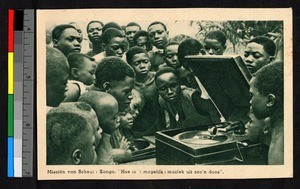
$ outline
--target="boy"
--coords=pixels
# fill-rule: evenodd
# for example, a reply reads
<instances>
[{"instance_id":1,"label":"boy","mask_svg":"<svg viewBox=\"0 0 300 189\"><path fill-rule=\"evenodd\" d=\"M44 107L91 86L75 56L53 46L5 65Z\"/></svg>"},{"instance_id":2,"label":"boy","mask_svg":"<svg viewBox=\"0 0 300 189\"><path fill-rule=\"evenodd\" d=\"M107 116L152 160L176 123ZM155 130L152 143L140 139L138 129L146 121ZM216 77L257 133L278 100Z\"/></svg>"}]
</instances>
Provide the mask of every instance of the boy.
<instances>
[{"instance_id":1,"label":"boy","mask_svg":"<svg viewBox=\"0 0 300 189\"><path fill-rule=\"evenodd\" d=\"M251 105L250 109L252 110L254 115L259 119L264 119L270 116L270 125L271 139L269 151L268 156L268 164L280 165L284 164L284 136L283 113L283 62L278 62L276 63L268 64L256 72L255 76L251 79L250 84L250 91L251 99L250 103Z\"/></svg>"},{"instance_id":2,"label":"boy","mask_svg":"<svg viewBox=\"0 0 300 189\"><path fill-rule=\"evenodd\" d=\"M103 136L101 141L99 145L96 150L99 157L98 164L106 165L111 164L115 164L113 157L113 150L110 142L111 136L119 126L120 124L118 103L114 97L110 94L98 91L90 91L83 94L79 99L79 101L85 102L92 106L96 113L98 118L99 123L103 130Z\"/></svg>"},{"instance_id":3,"label":"boy","mask_svg":"<svg viewBox=\"0 0 300 189\"><path fill-rule=\"evenodd\" d=\"M102 35L102 41L103 41L102 45L103 45L104 52L101 53L94 56L96 62L99 63L104 57L115 56L121 58L122 58L127 48L127 45L126 40L122 32L122 31L119 30L114 28L110 28L106 30L105 30L103 34Z\"/></svg>"},{"instance_id":4,"label":"boy","mask_svg":"<svg viewBox=\"0 0 300 189\"><path fill-rule=\"evenodd\" d=\"M53 47L59 49L66 57L69 53L74 52L80 52L81 50L81 45L82 39L76 28L74 26L67 24L62 24L64 25L59 25L54 28L52 32L52 35Z\"/></svg>"},{"instance_id":5,"label":"boy","mask_svg":"<svg viewBox=\"0 0 300 189\"><path fill-rule=\"evenodd\" d=\"M95 151L96 142L92 127L98 126L97 118L95 113L90 106L85 103L63 103L58 107L53 109L48 112L47 117L46 133L47 139L47 165L76 165L91 164L97 162L97 155Z\"/></svg>"},{"instance_id":6,"label":"boy","mask_svg":"<svg viewBox=\"0 0 300 189\"><path fill-rule=\"evenodd\" d=\"M114 96L117 100L119 104L119 111L121 112L125 110L130 104L132 97L132 89L134 88L135 78L135 74L133 69L126 62L119 58L115 57L106 57L99 63L95 73L96 77L95 84L91 86L88 90L95 91L101 91L106 92Z\"/></svg>"},{"instance_id":7,"label":"boy","mask_svg":"<svg viewBox=\"0 0 300 189\"><path fill-rule=\"evenodd\" d=\"M103 52L102 42L101 38L103 25L102 21L94 20L89 22L86 29L87 29L88 37L90 41L92 44L92 50L87 53L87 55L92 57L93 56L102 52Z\"/></svg>"},{"instance_id":8,"label":"boy","mask_svg":"<svg viewBox=\"0 0 300 189\"><path fill-rule=\"evenodd\" d=\"M214 30L216 31L211 31L207 33L204 39L204 47L205 49L207 54L212 55L223 55L226 49L226 40L227 40L226 36L223 32L219 30Z\"/></svg>"},{"instance_id":9,"label":"boy","mask_svg":"<svg viewBox=\"0 0 300 189\"><path fill-rule=\"evenodd\" d=\"M95 78L95 72L97 64L96 63L93 58L81 53L72 53L67 56L70 67L70 76L68 82L68 89L69 89L66 93L66 98L65 96L64 102L76 102L80 96L80 95L84 93L86 89L86 86L94 84Z\"/></svg>"},{"instance_id":10,"label":"boy","mask_svg":"<svg viewBox=\"0 0 300 189\"><path fill-rule=\"evenodd\" d=\"M133 99L131 101L130 106L131 112L130 112L132 115L134 119L136 119L144 107L145 103L145 100L142 94L136 90L134 88L132 91L132 95Z\"/></svg>"},{"instance_id":11,"label":"boy","mask_svg":"<svg viewBox=\"0 0 300 189\"><path fill-rule=\"evenodd\" d=\"M131 66L135 72L136 76L135 89L141 93L145 99L145 105L144 109L140 113L140 114L135 121L132 129L136 136L137 137L148 135L152 135L156 132L158 127L163 119L162 115L160 114L160 110L158 102L158 94L156 89L154 80L155 72L149 71L151 65L149 56L145 49L138 47L132 47L126 54L127 61Z\"/></svg>"},{"instance_id":12,"label":"boy","mask_svg":"<svg viewBox=\"0 0 300 189\"><path fill-rule=\"evenodd\" d=\"M160 65L160 67L163 66L167 66L171 67L175 69L180 67L179 61L178 58L178 51L179 43L177 42L170 42L166 44L164 48L164 64Z\"/></svg>"},{"instance_id":13,"label":"boy","mask_svg":"<svg viewBox=\"0 0 300 189\"><path fill-rule=\"evenodd\" d=\"M134 46L133 39L134 36L137 31L141 30L141 29L140 25L134 22L131 22L127 24L125 28L125 33L127 40L129 44L129 47L133 47Z\"/></svg>"},{"instance_id":14,"label":"boy","mask_svg":"<svg viewBox=\"0 0 300 189\"><path fill-rule=\"evenodd\" d=\"M143 48L148 52L152 50L152 44L150 40L148 32L147 32L143 30L138 30L140 31L137 31L133 38L133 40L134 46L138 46Z\"/></svg>"},{"instance_id":15,"label":"boy","mask_svg":"<svg viewBox=\"0 0 300 189\"><path fill-rule=\"evenodd\" d=\"M170 116L170 128L190 127L209 124L213 123L220 122L220 116L210 99L205 99L201 98L201 92L198 90L187 88L185 87L181 88L179 83L179 79L174 69L169 67L164 67L157 72L155 76L155 82L159 95L159 103L162 108L167 111Z\"/></svg>"},{"instance_id":16,"label":"boy","mask_svg":"<svg viewBox=\"0 0 300 189\"><path fill-rule=\"evenodd\" d=\"M59 105L64 99L65 97L65 93L68 89L67 88L67 83L69 76L69 66L67 60L67 59L62 52L57 49L49 47L47 47L46 56L46 98L47 100L46 105L49 107L55 107Z\"/></svg>"},{"instance_id":17,"label":"boy","mask_svg":"<svg viewBox=\"0 0 300 189\"><path fill-rule=\"evenodd\" d=\"M166 45L168 41L168 37L169 33L167 29L165 24L161 22L157 21L152 23L148 26L148 31L150 38L151 41L155 48L152 49L152 51L149 51L150 58L151 64L151 70L155 71L158 70L159 65L163 64L164 63L163 56L163 49L165 45Z\"/></svg>"},{"instance_id":18,"label":"boy","mask_svg":"<svg viewBox=\"0 0 300 189\"><path fill-rule=\"evenodd\" d=\"M270 39L266 37L259 36L259 37L254 38L248 42L245 49L243 59L247 67L252 75L262 67L270 63L274 60L275 50L276 52L276 46L274 42Z\"/></svg>"}]
</instances>

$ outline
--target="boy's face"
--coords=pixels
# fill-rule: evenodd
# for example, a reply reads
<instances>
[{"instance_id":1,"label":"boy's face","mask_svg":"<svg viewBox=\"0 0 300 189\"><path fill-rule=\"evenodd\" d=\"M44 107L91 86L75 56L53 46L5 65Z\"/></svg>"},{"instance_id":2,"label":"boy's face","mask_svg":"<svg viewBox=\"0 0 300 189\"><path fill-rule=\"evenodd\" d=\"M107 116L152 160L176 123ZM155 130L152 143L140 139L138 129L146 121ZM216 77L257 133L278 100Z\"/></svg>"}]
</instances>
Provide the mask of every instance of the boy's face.
<instances>
[{"instance_id":1,"label":"boy's face","mask_svg":"<svg viewBox=\"0 0 300 189\"><path fill-rule=\"evenodd\" d=\"M115 56L121 58L122 58L123 55L126 50L127 45L126 42L125 38L121 37L115 37L111 39L109 44L105 45L106 56Z\"/></svg>"},{"instance_id":2,"label":"boy's face","mask_svg":"<svg viewBox=\"0 0 300 189\"><path fill-rule=\"evenodd\" d=\"M243 58L245 63L252 75L262 67L271 62L272 58L272 56L271 56L265 51L263 46L259 44L252 42L248 44L247 45L245 49Z\"/></svg>"},{"instance_id":3,"label":"boy's face","mask_svg":"<svg viewBox=\"0 0 300 189\"><path fill-rule=\"evenodd\" d=\"M267 96L262 95L258 90L255 85L255 77L253 77L250 82L250 94L251 98L250 103L251 107L249 108L252 109L253 113L257 118L258 119L262 119L268 117L269 117L268 112L268 108L267 106L268 100Z\"/></svg>"},{"instance_id":4,"label":"boy's face","mask_svg":"<svg viewBox=\"0 0 300 189\"><path fill-rule=\"evenodd\" d=\"M248 137L248 139L254 142L262 142L264 136L263 133L264 123L264 119L257 119L253 113L250 113L249 116L249 122L245 125L246 129L246 131L245 131Z\"/></svg>"},{"instance_id":5,"label":"boy's face","mask_svg":"<svg viewBox=\"0 0 300 189\"><path fill-rule=\"evenodd\" d=\"M108 134L112 134L119 126L120 125L119 110L118 102L115 100L111 100L108 105L103 106L100 104L98 105L103 107L102 108L101 113L96 114L99 116L98 119L103 130L103 132L107 133Z\"/></svg>"},{"instance_id":6,"label":"boy's face","mask_svg":"<svg viewBox=\"0 0 300 189\"><path fill-rule=\"evenodd\" d=\"M126 76L124 81L116 81L110 82L110 88L107 92L109 93L116 98L119 104L119 108L120 112L123 111L129 106L132 99L132 90L134 87L135 79L130 77Z\"/></svg>"},{"instance_id":7,"label":"boy's face","mask_svg":"<svg viewBox=\"0 0 300 189\"><path fill-rule=\"evenodd\" d=\"M151 43L146 36L141 36L136 39L137 46L139 46L145 49L147 52L151 50L152 48Z\"/></svg>"},{"instance_id":8,"label":"boy's face","mask_svg":"<svg viewBox=\"0 0 300 189\"><path fill-rule=\"evenodd\" d=\"M191 71L181 66L181 67L176 69L177 72L180 78L181 84L191 88L198 88L198 85L194 76L191 72Z\"/></svg>"},{"instance_id":9,"label":"boy's face","mask_svg":"<svg viewBox=\"0 0 300 189\"><path fill-rule=\"evenodd\" d=\"M166 48L164 54L164 59L166 64L170 67L172 67L176 69L178 66L179 68L178 53L178 46L180 45L171 45L167 47Z\"/></svg>"},{"instance_id":10,"label":"boy's face","mask_svg":"<svg viewBox=\"0 0 300 189\"><path fill-rule=\"evenodd\" d=\"M74 52L80 52L81 50L81 43L82 39L76 29L72 28L66 28L62 33L59 39L53 41L54 43L53 45L61 51L66 57L69 53Z\"/></svg>"},{"instance_id":11,"label":"boy's face","mask_svg":"<svg viewBox=\"0 0 300 189\"><path fill-rule=\"evenodd\" d=\"M212 55L223 55L223 54L225 50L225 46L222 45L221 42L220 42L216 39L214 39L206 38L204 42L205 43L204 47L207 54Z\"/></svg>"},{"instance_id":12,"label":"boy's face","mask_svg":"<svg viewBox=\"0 0 300 189\"><path fill-rule=\"evenodd\" d=\"M84 57L81 68L79 69L77 73L78 73L78 80L82 82L86 85L90 85L94 84L95 80L95 71L97 66L96 62L89 60L91 59L85 58Z\"/></svg>"},{"instance_id":13,"label":"boy's face","mask_svg":"<svg viewBox=\"0 0 300 189\"><path fill-rule=\"evenodd\" d=\"M95 146L96 148L95 138L94 136L92 127L89 125L88 125L86 133L81 135L80 139L78 139L78 143L82 143L81 144L79 148L81 151L80 165L81 164L85 165L88 164L92 164L94 161L96 157Z\"/></svg>"},{"instance_id":14,"label":"boy's face","mask_svg":"<svg viewBox=\"0 0 300 189\"><path fill-rule=\"evenodd\" d=\"M136 97L132 99L130 106L130 112L134 119L136 119L138 116L143 107L143 102L141 98Z\"/></svg>"},{"instance_id":15,"label":"boy's face","mask_svg":"<svg viewBox=\"0 0 300 189\"><path fill-rule=\"evenodd\" d=\"M93 43L100 42L101 40L102 28L103 28L101 24L97 22L93 22L95 23L91 23L89 26L88 31L88 36L89 40Z\"/></svg>"},{"instance_id":16,"label":"boy's face","mask_svg":"<svg viewBox=\"0 0 300 189\"><path fill-rule=\"evenodd\" d=\"M138 75L142 75L146 76L148 73L151 65L150 60L148 55L144 53L138 53L133 56L131 65L134 70L137 76Z\"/></svg>"},{"instance_id":17,"label":"boy's face","mask_svg":"<svg viewBox=\"0 0 300 189\"><path fill-rule=\"evenodd\" d=\"M125 32L126 37L128 41L132 46L133 43L133 38L136 32L140 30L141 29L137 26L128 26L130 27L126 27Z\"/></svg>"},{"instance_id":18,"label":"boy's face","mask_svg":"<svg viewBox=\"0 0 300 189\"><path fill-rule=\"evenodd\" d=\"M165 73L156 78L156 86L158 90L159 95L166 101L170 103L176 102L179 97L181 91L179 82L177 76L172 73L168 72L170 73Z\"/></svg>"},{"instance_id":19,"label":"boy's face","mask_svg":"<svg viewBox=\"0 0 300 189\"><path fill-rule=\"evenodd\" d=\"M64 72L62 71L59 77L56 78L51 80L51 81L46 80L47 98L47 106L57 107L64 99L65 97L65 93L68 89L67 87L67 83L69 76L69 74L67 70Z\"/></svg>"},{"instance_id":20,"label":"boy's face","mask_svg":"<svg viewBox=\"0 0 300 189\"><path fill-rule=\"evenodd\" d=\"M120 112L120 127L123 128L127 129L131 129L133 125L133 117L130 113L130 108L127 108L124 112Z\"/></svg>"},{"instance_id":21,"label":"boy's face","mask_svg":"<svg viewBox=\"0 0 300 189\"><path fill-rule=\"evenodd\" d=\"M168 37L168 33L161 24L155 24L157 25L153 25L148 28L148 32L153 45L159 49L163 49L164 45L167 43Z\"/></svg>"}]
</instances>

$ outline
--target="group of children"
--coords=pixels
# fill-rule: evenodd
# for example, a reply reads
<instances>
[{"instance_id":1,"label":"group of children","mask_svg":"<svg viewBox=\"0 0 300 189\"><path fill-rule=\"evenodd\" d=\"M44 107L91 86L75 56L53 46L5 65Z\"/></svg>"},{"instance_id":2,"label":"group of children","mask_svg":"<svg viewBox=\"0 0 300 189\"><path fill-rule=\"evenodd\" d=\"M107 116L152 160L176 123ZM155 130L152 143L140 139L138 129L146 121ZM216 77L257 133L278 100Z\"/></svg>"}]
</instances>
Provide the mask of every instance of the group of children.
<instances>
[{"instance_id":1,"label":"group of children","mask_svg":"<svg viewBox=\"0 0 300 189\"><path fill-rule=\"evenodd\" d=\"M157 131L174 128L190 127L220 122L221 116L203 87L199 86L188 66L185 56L190 55L223 55L226 49L226 35L221 31L212 31L207 34L204 40L204 46L197 40L188 36L169 39L169 34L165 24L157 21L150 24L145 32L138 23L130 22L123 28L116 23L112 22L104 24L94 20L89 23L86 29L93 48L86 54L80 53L81 47L82 35L74 25L64 24L56 26L52 32L53 47L47 47L46 72L47 105L48 109L47 118L47 164L116 164L130 160L134 144L134 139L149 135L154 135ZM281 91L283 86L282 63L270 64L274 58L276 47L273 41L265 37L256 37L247 44L243 57L246 65L253 76L250 85L250 93L252 94L250 119L252 122L247 124L249 136L254 140L265 143L270 146L269 157L269 164L283 164L283 92ZM276 82L274 79L272 74L276 75ZM263 133L271 133L267 137Z\"/></svg>"}]
</instances>

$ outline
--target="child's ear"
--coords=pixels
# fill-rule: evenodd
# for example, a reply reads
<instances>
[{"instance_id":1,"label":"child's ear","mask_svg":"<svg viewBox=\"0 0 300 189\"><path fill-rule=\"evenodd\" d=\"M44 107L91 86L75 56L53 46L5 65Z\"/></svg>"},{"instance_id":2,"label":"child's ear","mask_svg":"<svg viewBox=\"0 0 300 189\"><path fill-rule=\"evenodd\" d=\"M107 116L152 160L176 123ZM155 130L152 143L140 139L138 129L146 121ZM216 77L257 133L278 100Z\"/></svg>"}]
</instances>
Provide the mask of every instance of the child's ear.
<instances>
[{"instance_id":1,"label":"child's ear","mask_svg":"<svg viewBox=\"0 0 300 189\"><path fill-rule=\"evenodd\" d=\"M104 88L105 92L108 92L111 88L111 84L109 82L105 82L103 85L103 90Z\"/></svg>"},{"instance_id":2,"label":"child's ear","mask_svg":"<svg viewBox=\"0 0 300 189\"><path fill-rule=\"evenodd\" d=\"M81 161L81 157L82 153L80 149L76 149L72 154L72 160L75 165L79 165Z\"/></svg>"},{"instance_id":3,"label":"child's ear","mask_svg":"<svg viewBox=\"0 0 300 189\"><path fill-rule=\"evenodd\" d=\"M57 47L58 45L58 40L57 39L53 39L53 47Z\"/></svg>"},{"instance_id":4,"label":"child's ear","mask_svg":"<svg viewBox=\"0 0 300 189\"><path fill-rule=\"evenodd\" d=\"M275 57L274 56L270 56L269 59L269 63L272 63L274 61Z\"/></svg>"},{"instance_id":5,"label":"child's ear","mask_svg":"<svg viewBox=\"0 0 300 189\"><path fill-rule=\"evenodd\" d=\"M275 104L275 100L276 98L274 94L269 94L267 97L267 107L271 107Z\"/></svg>"},{"instance_id":6,"label":"child's ear","mask_svg":"<svg viewBox=\"0 0 300 189\"><path fill-rule=\"evenodd\" d=\"M71 74L74 78L78 78L78 69L76 68L71 68Z\"/></svg>"}]
</instances>

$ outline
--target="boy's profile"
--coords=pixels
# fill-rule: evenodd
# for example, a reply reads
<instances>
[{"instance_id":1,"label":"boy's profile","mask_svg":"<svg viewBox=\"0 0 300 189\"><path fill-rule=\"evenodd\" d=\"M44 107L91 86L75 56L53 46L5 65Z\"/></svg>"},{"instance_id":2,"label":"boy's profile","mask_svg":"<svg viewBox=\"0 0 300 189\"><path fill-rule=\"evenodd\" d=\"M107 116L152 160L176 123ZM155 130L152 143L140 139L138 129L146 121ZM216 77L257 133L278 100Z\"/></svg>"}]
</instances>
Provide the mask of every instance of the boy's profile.
<instances>
[{"instance_id":1,"label":"boy's profile","mask_svg":"<svg viewBox=\"0 0 300 189\"><path fill-rule=\"evenodd\" d=\"M269 151L268 156L268 164L284 164L284 136L283 113L283 62L278 62L276 63L268 64L256 72L254 77L250 80L250 91L251 99L250 103L251 105L250 109L252 110L254 115L259 119L264 119L270 116L270 127L271 139Z\"/></svg>"},{"instance_id":2,"label":"boy's profile","mask_svg":"<svg viewBox=\"0 0 300 189\"><path fill-rule=\"evenodd\" d=\"M87 103L92 106L96 113L98 118L99 123L103 131L103 135L99 145L97 146L96 151L99 157L97 164L114 164L113 157L113 152L110 141L111 136L120 125L119 110L118 103L115 98L111 95L107 93L98 91L88 91L82 95L79 99L79 101Z\"/></svg>"},{"instance_id":3,"label":"boy's profile","mask_svg":"<svg viewBox=\"0 0 300 189\"><path fill-rule=\"evenodd\" d=\"M207 33L204 39L204 47L207 54L212 55L223 55L226 49L226 40L227 40L226 36L223 32L219 30L214 30L216 31L211 31Z\"/></svg>"},{"instance_id":4,"label":"boy's profile","mask_svg":"<svg viewBox=\"0 0 300 189\"><path fill-rule=\"evenodd\" d=\"M276 52L276 46L274 42L270 39L266 37L260 36L249 41L245 48L243 58L245 63L251 74L255 74L255 72L259 70L262 67L270 63L274 60L275 50Z\"/></svg>"},{"instance_id":5,"label":"boy's profile","mask_svg":"<svg viewBox=\"0 0 300 189\"><path fill-rule=\"evenodd\" d=\"M69 65L67 61L67 59L62 52L57 49L49 47L47 47L46 54L46 98L47 100L46 105L50 107L55 107L59 105L64 99L65 97L65 93L67 90L67 83L69 76Z\"/></svg>"},{"instance_id":6,"label":"boy's profile","mask_svg":"<svg viewBox=\"0 0 300 189\"><path fill-rule=\"evenodd\" d=\"M81 50L81 45L82 39L80 35L75 27L69 24L63 24L57 26L53 29L52 34L53 47L59 49L66 57L69 53L74 52L80 52Z\"/></svg>"},{"instance_id":7,"label":"boy's profile","mask_svg":"<svg viewBox=\"0 0 300 189\"><path fill-rule=\"evenodd\" d=\"M92 124L99 125L93 109L88 104L76 102L77 103L62 103L59 107L51 109L47 114L47 123L46 127L47 143L47 164L52 165L73 165L92 164L97 161L97 155L95 151L96 143Z\"/></svg>"},{"instance_id":8,"label":"boy's profile","mask_svg":"<svg viewBox=\"0 0 300 189\"><path fill-rule=\"evenodd\" d=\"M102 60L98 65L95 73L96 77L95 84L90 87L89 90L101 91L106 92L110 94L116 98L119 104L119 110L124 111L130 104L132 98L132 94L131 92L134 87L135 79L135 74L133 69L126 62L119 58L115 57L107 57Z\"/></svg>"}]
</instances>

